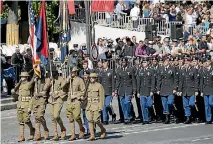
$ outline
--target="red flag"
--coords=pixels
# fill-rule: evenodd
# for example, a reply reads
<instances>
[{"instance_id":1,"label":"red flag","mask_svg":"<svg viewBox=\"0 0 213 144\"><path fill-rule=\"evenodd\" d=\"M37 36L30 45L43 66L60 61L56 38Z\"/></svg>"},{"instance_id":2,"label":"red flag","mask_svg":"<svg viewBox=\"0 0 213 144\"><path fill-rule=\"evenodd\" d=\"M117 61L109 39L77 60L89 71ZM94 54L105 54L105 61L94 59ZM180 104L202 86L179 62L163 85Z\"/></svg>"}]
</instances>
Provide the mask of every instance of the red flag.
<instances>
[{"instance_id":1,"label":"red flag","mask_svg":"<svg viewBox=\"0 0 213 144\"><path fill-rule=\"evenodd\" d=\"M68 7L69 13L70 15L75 14L75 11L74 0L68 0L67 5L68 3Z\"/></svg>"},{"instance_id":2,"label":"red flag","mask_svg":"<svg viewBox=\"0 0 213 144\"><path fill-rule=\"evenodd\" d=\"M1 0L0 3L0 15L2 13L3 7L3 1Z\"/></svg>"},{"instance_id":3,"label":"red flag","mask_svg":"<svg viewBox=\"0 0 213 144\"><path fill-rule=\"evenodd\" d=\"M93 0L92 3L92 10L91 8L92 12L113 12L115 8L114 7L114 0Z\"/></svg>"}]
</instances>

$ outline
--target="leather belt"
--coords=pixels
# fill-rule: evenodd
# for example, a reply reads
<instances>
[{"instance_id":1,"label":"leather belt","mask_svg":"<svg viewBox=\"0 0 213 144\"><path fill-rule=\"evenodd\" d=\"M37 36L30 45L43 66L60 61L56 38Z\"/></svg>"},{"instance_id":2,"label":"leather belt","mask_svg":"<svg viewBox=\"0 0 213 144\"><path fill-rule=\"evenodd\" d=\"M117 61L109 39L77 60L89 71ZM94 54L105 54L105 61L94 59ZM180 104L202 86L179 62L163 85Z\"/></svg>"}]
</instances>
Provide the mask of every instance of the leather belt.
<instances>
[{"instance_id":1,"label":"leather belt","mask_svg":"<svg viewBox=\"0 0 213 144\"><path fill-rule=\"evenodd\" d=\"M21 100L23 102L29 102L31 99L31 97L22 97Z\"/></svg>"}]
</instances>

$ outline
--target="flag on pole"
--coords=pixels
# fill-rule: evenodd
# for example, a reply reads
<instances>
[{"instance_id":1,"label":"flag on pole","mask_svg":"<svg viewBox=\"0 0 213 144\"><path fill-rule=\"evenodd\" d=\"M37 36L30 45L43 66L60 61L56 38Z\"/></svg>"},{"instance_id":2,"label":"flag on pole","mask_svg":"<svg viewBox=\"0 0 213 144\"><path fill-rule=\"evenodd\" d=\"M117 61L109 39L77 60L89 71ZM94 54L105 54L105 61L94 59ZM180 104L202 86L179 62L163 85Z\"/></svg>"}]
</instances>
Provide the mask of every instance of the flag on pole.
<instances>
[{"instance_id":1,"label":"flag on pole","mask_svg":"<svg viewBox=\"0 0 213 144\"><path fill-rule=\"evenodd\" d=\"M92 0L92 4L91 9L92 12L113 12L114 10L114 0Z\"/></svg>"},{"instance_id":2,"label":"flag on pole","mask_svg":"<svg viewBox=\"0 0 213 144\"><path fill-rule=\"evenodd\" d=\"M74 0L69 0L67 1L69 13L70 15L75 14L75 9Z\"/></svg>"},{"instance_id":3,"label":"flag on pole","mask_svg":"<svg viewBox=\"0 0 213 144\"><path fill-rule=\"evenodd\" d=\"M37 40L36 47L36 51L40 59L42 64L45 65L47 64L48 52L48 44L47 29L46 18L46 14L45 1L43 0L41 6L40 10L40 14L38 18L38 22L36 27L36 31L35 33Z\"/></svg>"},{"instance_id":4,"label":"flag on pole","mask_svg":"<svg viewBox=\"0 0 213 144\"><path fill-rule=\"evenodd\" d=\"M32 5L32 1L30 0L29 3L28 7L29 15L29 35L30 33L29 40L29 45L31 46L32 52L32 59L34 71L34 73L40 77L41 77L40 66L39 64L41 63L36 51L37 37L35 34L35 28L34 11Z\"/></svg>"},{"instance_id":5,"label":"flag on pole","mask_svg":"<svg viewBox=\"0 0 213 144\"><path fill-rule=\"evenodd\" d=\"M60 4L61 11L60 16L60 25L62 26L59 39L60 42L59 45L61 53L61 61L63 64L68 54L69 49L68 48L68 44L71 40L70 28L69 13L68 6L66 1L61 1Z\"/></svg>"}]
</instances>

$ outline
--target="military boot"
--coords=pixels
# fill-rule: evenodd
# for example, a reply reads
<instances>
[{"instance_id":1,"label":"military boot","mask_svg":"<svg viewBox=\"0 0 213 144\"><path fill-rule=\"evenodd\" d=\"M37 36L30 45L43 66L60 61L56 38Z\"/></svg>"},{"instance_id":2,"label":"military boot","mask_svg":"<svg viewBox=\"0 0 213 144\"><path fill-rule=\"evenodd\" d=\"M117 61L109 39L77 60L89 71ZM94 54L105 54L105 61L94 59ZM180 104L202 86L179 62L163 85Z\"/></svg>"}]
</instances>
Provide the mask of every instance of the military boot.
<instances>
[{"instance_id":1,"label":"military boot","mask_svg":"<svg viewBox=\"0 0 213 144\"><path fill-rule=\"evenodd\" d=\"M53 129L54 137L51 139L49 140L54 141L58 141L59 140L57 130L57 123L53 123Z\"/></svg>"},{"instance_id":2,"label":"military boot","mask_svg":"<svg viewBox=\"0 0 213 144\"><path fill-rule=\"evenodd\" d=\"M34 138L34 141L40 141L41 139L41 134L40 127L40 123L36 123L36 127L35 125L36 129L36 134Z\"/></svg>"},{"instance_id":3,"label":"military boot","mask_svg":"<svg viewBox=\"0 0 213 144\"><path fill-rule=\"evenodd\" d=\"M166 114L166 119L164 123L165 124L169 124L170 122L170 118L169 114Z\"/></svg>"},{"instance_id":4,"label":"military boot","mask_svg":"<svg viewBox=\"0 0 213 144\"><path fill-rule=\"evenodd\" d=\"M191 124L191 120L190 117L187 117L185 122L183 123L186 124Z\"/></svg>"},{"instance_id":5,"label":"military boot","mask_svg":"<svg viewBox=\"0 0 213 144\"><path fill-rule=\"evenodd\" d=\"M41 119L41 123L44 129L44 135L43 136L45 140L47 140L49 136L49 131L46 124L46 120L42 117Z\"/></svg>"},{"instance_id":6,"label":"military boot","mask_svg":"<svg viewBox=\"0 0 213 144\"><path fill-rule=\"evenodd\" d=\"M25 141L24 134L24 125L22 124L21 123L19 127L20 131L20 139L19 137L18 142L22 142Z\"/></svg>"},{"instance_id":7,"label":"military boot","mask_svg":"<svg viewBox=\"0 0 213 144\"><path fill-rule=\"evenodd\" d=\"M27 140L33 140L34 138L35 133L35 129L32 124L31 121L25 124L29 125L28 126L30 130L30 138Z\"/></svg>"},{"instance_id":8,"label":"military boot","mask_svg":"<svg viewBox=\"0 0 213 144\"><path fill-rule=\"evenodd\" d=\"M66 136L66 129L63 124L61 117L59 117L57 121L61 129L61 139L64 140Z\"/></svg>"},{"instance_id":9,"label":"military boot","mask_svg":"<svg viewBox=\"0 0 213 144\"><path fill-rule=\"evenodd\" d=\"M76 139L75 132L75 122L74 121L70 123L71 133L71 138L70 136L69 141L72 141Z\"/></svg>"},{"instance_id":10,"label":"military boot","mask_svg":"<svg viewBox=\"0 0 213 144\"><path fill-rule=\"evenodd\" d=\"M94 127L94 123L89 122L88 125L89 123L90 136L91 137L87 140L91 141L94 141L95 140Z\"/></svg>"},{"instance_id":11,"label":"military boot","mask_svg":"<svg viewBox=\"0 0 213 144\"><path fill-rule=\"evenodd\" d=\"M84 137L85 129L83 126L82 120L80 118L78 121L77 119L78 126L79 124L80 131L79 135L79 139L82 139Z\"/></svg>"},{"instance_id":12,"label":"military boot","mask_svg":"<svg viewBox=\"0 0 213 144\"><path fill-rule=\"evenodd\" d=\"M100 139L104 139L106 135L106 129L104 128L102 123L101 122L97 122L97 125L100 127L101 131Z\"/></svg>"}]
</instances>

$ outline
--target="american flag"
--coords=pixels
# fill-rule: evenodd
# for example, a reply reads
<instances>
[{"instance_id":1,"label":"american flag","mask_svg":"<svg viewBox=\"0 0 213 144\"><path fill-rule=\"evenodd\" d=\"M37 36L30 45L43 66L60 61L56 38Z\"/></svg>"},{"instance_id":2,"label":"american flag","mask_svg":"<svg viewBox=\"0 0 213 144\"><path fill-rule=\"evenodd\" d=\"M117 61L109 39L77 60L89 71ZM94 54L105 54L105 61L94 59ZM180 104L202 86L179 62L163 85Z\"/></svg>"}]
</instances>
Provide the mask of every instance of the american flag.
<instances>
[{"instance_id":1,"label":"american flag","mask_svg":"<svg viewBox=\"0 0 213 144\"><path fill-rule=\"evenodd\" d=\"M35 34L35 19L34 12L32 4L32 1L30 0L29 3L29 9L28 7L29 13L29 31L30 35L29 39L29 43L31 47L33 56L32 58L34 71L36 75L39 75L37 76L41 77L40 67L39 64L41 63L40 59L37 54L36 50L37 38Z\"/></svg>"}]
</instances>

